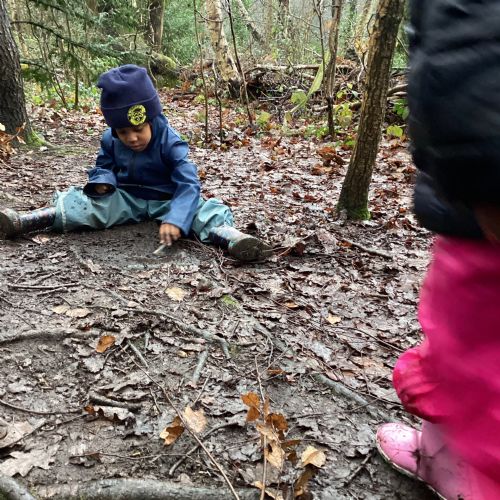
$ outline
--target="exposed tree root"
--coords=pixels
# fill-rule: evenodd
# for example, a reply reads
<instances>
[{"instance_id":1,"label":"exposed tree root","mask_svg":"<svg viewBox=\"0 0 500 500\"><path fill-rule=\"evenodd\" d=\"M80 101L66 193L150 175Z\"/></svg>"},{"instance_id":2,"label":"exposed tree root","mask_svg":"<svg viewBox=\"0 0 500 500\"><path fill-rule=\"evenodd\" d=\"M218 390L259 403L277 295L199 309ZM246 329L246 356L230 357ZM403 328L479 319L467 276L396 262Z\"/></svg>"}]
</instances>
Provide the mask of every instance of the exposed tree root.
<instances>
[{"instance_id":1,"label":"exposed tree root","mask_svg":"<svg viewBox=\"0 0 500 500\"><path fill-rule=\"evenodd\" d=\"M184 486L176 483L153 480L125 479L110 479L83 483L74 483L59 485L41 486L36 489L40 499L75 500L135 500L139 499L144 500L221 500L235 498L227 488L198 488L191 486ZM258 490L243 489L237 491L241 500L257 500L259 496ZM19 497L12 497L16 500Z\"/></svg>"},{"instance_id":2,"label":"exposed tree root","mask_svg":"<svg viewBox=\"0 0 500 500\"><path fill-rule=\"evenodd\" d=\"M29 492L26 488L13 479L9 477L5 476L0 476L0 500L36 500Z\"/></svg>"}]
</instances>

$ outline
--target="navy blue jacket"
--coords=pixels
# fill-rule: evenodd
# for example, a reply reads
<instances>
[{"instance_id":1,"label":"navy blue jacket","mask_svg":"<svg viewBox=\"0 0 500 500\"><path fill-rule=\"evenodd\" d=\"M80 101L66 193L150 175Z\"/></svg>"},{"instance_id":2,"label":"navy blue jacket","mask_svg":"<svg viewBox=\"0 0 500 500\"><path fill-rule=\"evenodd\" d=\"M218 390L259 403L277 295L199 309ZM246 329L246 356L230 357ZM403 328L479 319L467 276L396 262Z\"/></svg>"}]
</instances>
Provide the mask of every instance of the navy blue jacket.
<instances>
[{"instance_id":1,"label":"navy blue jacket","mask_svg":"<svg viewBox=\"0 0 500 500\"><path fill-rule=\"evenodd\" d=\"M188 145L169 124L164 115L160 115L151 121L152 137L147 148L141 152L135 152L125 146L113 133L112 129L107 129L101 140L101 147L96 160L96 167L88 171L89 181L83 190L87 195L96 197L94 186L102 183L111 185L113 190L119 187L134 196L148 200L171 200L170 206L162 221L179 227L185 236L189 233L200 198L200 185L196 166L188 160Z\"/></svg>"},{"instance_id":2,"label":"navy blue jacket","mask_svg":"<svg viewBox=\"0 0 500 500\"><path fill-rule=\"evenodd\" d=\"M470 236L470 221L474 220L473 209L477 204L500 204L500 1L494 0L412 0L411 8L409 98L410 114L409 127L412 140L414 161L419 169L427 174L428 178L420 178L416 193L416 212L418 217L427 219L426 227L445 234L458 232L457 236ZM439 207L433 220L431 206ZM466 231L460 232L461 220ZM450 217L443 216L443 207ZM421 209L427 209L426 215Z\"/></svg>"}]
</instances>

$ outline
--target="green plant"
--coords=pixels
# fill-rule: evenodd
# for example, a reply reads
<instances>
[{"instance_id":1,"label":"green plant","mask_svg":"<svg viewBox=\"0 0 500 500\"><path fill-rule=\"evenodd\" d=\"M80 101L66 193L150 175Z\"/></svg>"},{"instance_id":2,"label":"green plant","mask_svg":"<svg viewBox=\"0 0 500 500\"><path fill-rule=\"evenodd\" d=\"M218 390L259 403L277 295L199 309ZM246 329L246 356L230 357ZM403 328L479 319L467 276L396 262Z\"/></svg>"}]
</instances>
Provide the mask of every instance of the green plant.
<instances>
[{"instance_id":1,"label":"green plant","mask_svg":"<svg viewBox=\"0 0 500 500\"><path fill-rule=\"evenodd\" d=\"M403 128L397 125L392 125L388 127L386 131L387 135L397 138L402 138L404 134Z\"/></svg>"},{"instance_id":2,"label":"green plant","mask_svg":"<svg viewBox=\"0 0 500 500\"><path fill-rule=\"evenodd\" d=\"M406 98L400 98L402 99L398 99L393 102L393 109L394 113L398 116L403 120L404 120L405 122L409 115L409 110Z\"/></svg>"}]
</instances>

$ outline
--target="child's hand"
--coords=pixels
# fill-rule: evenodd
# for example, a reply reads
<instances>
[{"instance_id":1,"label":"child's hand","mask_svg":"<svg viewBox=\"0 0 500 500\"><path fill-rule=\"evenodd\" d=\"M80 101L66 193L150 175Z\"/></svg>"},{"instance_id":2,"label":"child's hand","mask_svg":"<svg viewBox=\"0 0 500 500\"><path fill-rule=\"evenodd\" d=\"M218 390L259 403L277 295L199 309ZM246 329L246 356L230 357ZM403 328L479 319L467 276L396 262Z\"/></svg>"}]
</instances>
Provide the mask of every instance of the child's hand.
<instances>
[{"instance_id":1,"label":"child's hand","mask_svg":"<svg viewBox=\"0 0 500 500\"><path fill-rule=\"evenodd\" d=\"M160 242L168 246L171 246L173 242L177 240L181 237L181 233L180 229L176 226L168 223L162 223L159 232Z\"/></svg>"},{"instance_id":2,"label":"child's hand","mask_svg":"<svg viewBox=\"0 0 500 500\"><path fill-rule=\"evenodd\" d=\"M111 187L107 184L95 184L94 189L97 194L101 195L105 194L110 191Z\"/></svg>"}]
</instances>

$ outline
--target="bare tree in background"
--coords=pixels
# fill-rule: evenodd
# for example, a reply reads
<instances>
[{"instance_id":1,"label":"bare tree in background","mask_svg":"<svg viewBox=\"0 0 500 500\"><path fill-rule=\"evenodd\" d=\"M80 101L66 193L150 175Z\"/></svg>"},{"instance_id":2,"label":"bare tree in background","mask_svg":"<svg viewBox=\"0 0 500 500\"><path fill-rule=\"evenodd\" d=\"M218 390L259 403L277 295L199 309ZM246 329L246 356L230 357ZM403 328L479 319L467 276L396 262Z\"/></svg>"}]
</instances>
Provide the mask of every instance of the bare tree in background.
<instances>
[{"instance_id":1,"label":"bare tree in background","mask_svg":"<svg viewBox=\"0 0 500 500\"><path fill-rule=\"evenodd\" d=\"M330 58L327 66L325 70L324 81L324 88L327 104L327 112L329 133L332 139L335 135L335 120L334 113L335 91L335 83L336 63L338 48L338 42L340 27L341 16L342 12L343 0L332 0L332 13L331 25L329 33L328 48L329 48Z\"/></svg>"},{"instance_id":2,"label":"bare tree in background","mask_svg":"<svg viewBox=\"0 0 500 500\"><path fill-rule=\"evenodd\" d=\"M338 210L345 210L350 219L369 219L368 202L368 194L373 168L378 150L387 101L387 94L394 51L399 27L403 14L404 0L381 0L376 12L374 27L369 46L366 82L366 88L363 99L356 143L342 188L338 205Z\"/></svg>"},{"instance_id":3,"label":"bare tree in background","mask_svg":"<svg viewBox=\"0 0 500 500\"><path fill-rule=\"evenodd\" d=\"M240 78L235 62L230 52L229 47L223 26L222 7L221 0L206 0L207 25L212 47L214 52L217 69L224 83L233 91L239 92Z\"/></svg>"},{"instance_id":4,"label":"bare tree in background","mask_svg":"<svg viewBox=\"0 0 500 500\"><path fill-rule=\"evenodd\" d=\"M165 9L165 0L150 0L148 5L149 21L149 26L151 46L154 52L161 53L163 34L163 25Z\"/></svg>"},{"instance_id":5,"label":"bare tree in background","mask_svg":"<svg viewBox=\"0 0 500 500\"><path fill-rule=\"evenodd\" d=\"M25 126L25 137L30 131L28 117L27 115L18 49L13 38L7 8L6 0L0 0L0 66L2 70L0 74L0 121L5 127L7 132L14 135L19 127Z\"/></svg>"}]
</instances>

